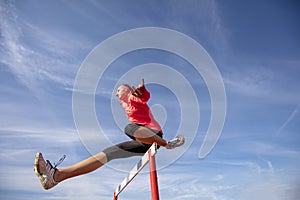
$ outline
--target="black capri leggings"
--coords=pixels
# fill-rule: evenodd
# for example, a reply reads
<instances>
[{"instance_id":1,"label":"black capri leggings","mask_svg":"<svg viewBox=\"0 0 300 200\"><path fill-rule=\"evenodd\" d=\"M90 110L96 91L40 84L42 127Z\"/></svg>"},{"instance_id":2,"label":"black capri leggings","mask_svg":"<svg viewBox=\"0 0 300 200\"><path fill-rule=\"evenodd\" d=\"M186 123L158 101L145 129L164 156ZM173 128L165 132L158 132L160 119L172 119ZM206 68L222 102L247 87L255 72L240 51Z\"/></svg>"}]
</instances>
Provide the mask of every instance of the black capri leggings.
<instances>
[{"instance_id":1,"label":"black capri leggings","mask_svg":"<svg viewBox=\"0 0 300 200\"><path fill-rule=\"evenodd\" d=\"M151 146L150 144L146 144L136 141L133 135L136 130L143 125L137 124L131 123L133 124L129 124L126 126L124 131L126 135L132 139L133 140L129 141L123 142L105 149L103 151L106 155L108 163L111 160L121 158L125 158L135 156L142 156ZM162 133L159 131L152 129L149 128L153 133L161 137L162 137Z\"/></svg>"}]
</instances>

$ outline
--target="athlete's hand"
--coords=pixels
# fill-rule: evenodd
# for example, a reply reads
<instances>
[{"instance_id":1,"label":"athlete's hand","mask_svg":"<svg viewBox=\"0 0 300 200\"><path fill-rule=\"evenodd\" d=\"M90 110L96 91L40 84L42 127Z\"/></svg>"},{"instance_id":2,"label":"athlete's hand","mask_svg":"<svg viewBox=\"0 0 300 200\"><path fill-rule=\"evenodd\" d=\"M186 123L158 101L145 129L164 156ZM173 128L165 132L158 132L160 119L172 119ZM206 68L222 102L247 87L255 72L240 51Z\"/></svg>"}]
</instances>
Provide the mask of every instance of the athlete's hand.
<instances>
[{"instance_id":1,"label":"athlete's hand","mask_svg":"<svg viewBox=\"0 0 300 200\"><path fill-rule=\"evenodd\" d=\"M132 95L133 95L139 98L140 97L143 95L145 89L144 82L144 78L142 78L142 82L136 89L133 85L132 88L133 90Z\"/></svg>"}]
</instances>

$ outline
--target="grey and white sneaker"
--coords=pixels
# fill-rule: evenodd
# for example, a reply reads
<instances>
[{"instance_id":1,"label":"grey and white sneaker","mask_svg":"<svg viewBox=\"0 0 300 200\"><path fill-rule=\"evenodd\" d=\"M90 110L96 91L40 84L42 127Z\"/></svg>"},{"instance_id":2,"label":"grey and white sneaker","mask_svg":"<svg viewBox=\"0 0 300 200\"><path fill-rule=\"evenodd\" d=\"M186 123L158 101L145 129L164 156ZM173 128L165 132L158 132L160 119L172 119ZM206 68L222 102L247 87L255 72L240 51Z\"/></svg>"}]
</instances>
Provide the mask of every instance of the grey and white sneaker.
<instances>
[{"instance_id":1,"label":"grey and white sneaker","mask_svg":"<svg viewBox=\"0 0 300 200\"><path fill-rule=\"evenodd\" d=\"M45 190L46 190L50 189L58 184L59 183L54 180L54 174L57 169L56 167L60 164L62 163L66 156L65 155L59 160L57 164L55 164L55 162L53 167L49 160L47 160L45 161L42 155L42 153L37 153L35 158L34 165L34 170L41 183L41 184Z\"/></svg>"},{"instance_id":2,"label":"grey and white sneaker","mask_svg":"<svg viewBox=\"0 0 300 200\"><path fill-rule=\"evenodd\" d=\"M169 143L164 147L168 149L173 149L180 146L184 144L185 140L186 139L182 136L176 136L175 138L167 142Z\"/></svg>"}]
</instances>

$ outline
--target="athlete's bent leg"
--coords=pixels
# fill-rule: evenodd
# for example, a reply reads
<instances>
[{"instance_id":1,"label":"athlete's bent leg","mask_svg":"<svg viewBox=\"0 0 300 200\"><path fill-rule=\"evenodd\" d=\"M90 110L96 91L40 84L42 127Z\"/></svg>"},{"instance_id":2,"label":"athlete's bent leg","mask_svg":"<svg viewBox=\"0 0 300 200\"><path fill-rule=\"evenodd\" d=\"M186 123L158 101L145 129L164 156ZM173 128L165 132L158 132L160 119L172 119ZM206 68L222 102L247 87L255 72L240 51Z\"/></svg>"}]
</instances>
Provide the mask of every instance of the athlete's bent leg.
<instances>
[{"instance_id":1,"label":"athlete's bent leg","mask_svg":"<svg viewBox=\"0 0 300 200\"><path fill-rule=\"evenodd\" d=\"M168 142L159 136L154 133L149 129L146 127L140 126L133 134L133 135L137 141L141 142L145 144L153 144L155 142L160 146L165 146L169 143Z\"/></svg>"}]
</instances>

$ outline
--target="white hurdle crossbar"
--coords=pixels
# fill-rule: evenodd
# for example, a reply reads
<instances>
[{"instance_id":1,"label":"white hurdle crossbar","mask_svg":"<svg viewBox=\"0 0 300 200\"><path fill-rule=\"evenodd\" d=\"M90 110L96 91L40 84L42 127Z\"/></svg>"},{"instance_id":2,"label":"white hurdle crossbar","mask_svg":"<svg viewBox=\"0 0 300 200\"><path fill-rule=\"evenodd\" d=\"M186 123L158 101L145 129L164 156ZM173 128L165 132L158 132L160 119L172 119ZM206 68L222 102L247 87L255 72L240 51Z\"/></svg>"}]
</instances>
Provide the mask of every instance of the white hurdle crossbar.
<instances>
[{"instance_id":1,"label":"white hurdle crossbar","mask_svg":"<svg viewBox=\"0 0 300 200\"><path fill-rule=\"evenodd\" d=\"M133 179L144 167L149 161L150 175L150 182L151 188L152 200L159 200L159 195L157 179L156 166L155 159L155 155L157 152L157 144L153 143L151 147L148 150L143 156L132 169L129 173L127 177L124 178L124 179L119 186L115 189L114 194L114 200L118 200L118 196Z\"/></svg>"}]
</instances>

